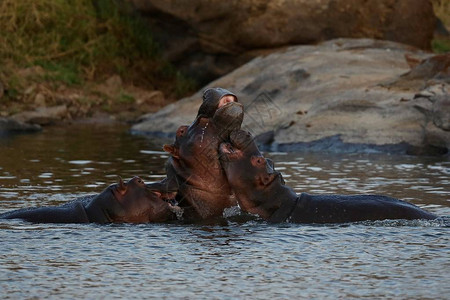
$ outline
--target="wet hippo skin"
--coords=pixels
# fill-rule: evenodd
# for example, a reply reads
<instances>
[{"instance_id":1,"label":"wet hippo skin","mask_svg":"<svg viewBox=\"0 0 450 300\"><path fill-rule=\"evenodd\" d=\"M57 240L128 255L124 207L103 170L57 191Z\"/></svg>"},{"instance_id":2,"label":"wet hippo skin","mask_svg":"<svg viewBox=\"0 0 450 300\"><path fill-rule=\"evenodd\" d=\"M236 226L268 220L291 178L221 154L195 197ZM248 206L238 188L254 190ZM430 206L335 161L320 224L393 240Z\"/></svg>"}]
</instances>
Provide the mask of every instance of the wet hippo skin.
<instances>
[{"instance_id":1,"label":"wet hippo skin","mask_svg":"<svg viewBox=\"0 0 450 300\"><path fill-rule=\"evenodd\" d=\"M240 130L230 134L230 143L224 143L220 144L221 163L225 171L230 185L236 196L241 209L247 212L255 214L270 222L282 222L287 221L295 223L339 223L369 220L400 219L434 219L438 217L410 203L390 197L379 195L312 195L305 193L298 195L289 187L284 184L281 173L275 171L272 160L263 158L250 133Z\"/></svg>"},{"instance_id":2,"label":"wet hippo skin","mask_svg":"<svg viewBox=\"0 0 450 300\"><path fill-rule=\"evenodd\" d=\"M171 155L166 165L167 178L158 183L150 184L150 186L161 190L165 188L169 191L177 191L177 201L184 210L183 218L188 221L196 221L221 216L225 208L236 205L236 200L232 197L232 193L225 174L220 164L218 150L220 143L228 139L230 132L240 128L243 118L243 106L237 102L237 97L231 92L221 88L212 88L205 91L203 97L203 102L199 109L196 119L190 126L181 126L177 131L175 141L172 145L164 145L164 150Z\"/></svg>"},{"instance_id":3,"label":"wet hippo skin","mask_svg":"<svg viewBox=\"0 0 450 300\"><path fill-rule=\"evenodd\" d=\"M94 196L90 199L77 200L57 207L41 207L21 209L1 214L0 218L7 219L21 219L29 222L40 223L135 223L161 222L176 219L175 211L178 210L164 199L174 196L165 194L157 191L151 191L139 177L135 177L125 183L120 179L119 183L111 185L99 194Z\"/></svg>"}]
</instances>

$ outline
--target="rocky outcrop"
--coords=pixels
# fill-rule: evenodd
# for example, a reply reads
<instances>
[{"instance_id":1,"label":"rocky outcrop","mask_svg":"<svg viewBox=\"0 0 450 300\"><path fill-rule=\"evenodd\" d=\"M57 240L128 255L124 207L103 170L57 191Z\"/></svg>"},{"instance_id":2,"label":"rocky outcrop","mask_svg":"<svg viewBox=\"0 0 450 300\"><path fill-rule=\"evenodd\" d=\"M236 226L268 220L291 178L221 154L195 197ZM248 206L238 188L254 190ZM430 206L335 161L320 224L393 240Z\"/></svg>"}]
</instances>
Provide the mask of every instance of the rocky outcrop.
<instances>
[{"instance_id":1,"label":"rocky outcrop","mask_svg":"<svg viewBox=\"0 0 450 300\"><path fill-rule=\"evenodd\" d=\"M43 125L49 125L57 123L62 121L67 114L67 105L58 105L60 106L46 107L39 107L35 109L37 110L31 111L25 111L14 115L10 118L22 123L34 124Z\"/></svg>"},{"instance_id":2,"label":"rocky outcrop","mask_svg":"<svg viewBox=\"0 0 450 300\"><path fill-rule=\"evenodd\" d=\"M157 40L162 44L166 58L190 75L204 83L225 74L254 57L289 45L310 44L339 37L384 39L412 45L420 48L429 49L436 21L432 8L431 2L427 0L331 0L312 1L284 0L241 1L199 0L184 1L174 0L130 0L141 14L146 17Z\"/></svg>"},{"instance_id":3,"label":"rocky outcrop","mask_svg":"<svg viewBox=\"0 0 450 300\"><path fill-rule=\"evenodd\" d=\"M297 46L266 56L258 57L231 73L209 84L208 87L219 86L235 92L245 107L244 127L258 137L260 142L273 150L289 151L294 150L329 151L381 151L417 154L444 154L450 149L450 118L449 113L450 97L449 70L450 54L437 57L397 43L367 39L337 39L314 46ZM142 122L133 126L133 132L173 135L179 126L193 121L201 100L201 90L194 95L168 106L156 113L146 116Z\"/></svg>"}]
</instances>

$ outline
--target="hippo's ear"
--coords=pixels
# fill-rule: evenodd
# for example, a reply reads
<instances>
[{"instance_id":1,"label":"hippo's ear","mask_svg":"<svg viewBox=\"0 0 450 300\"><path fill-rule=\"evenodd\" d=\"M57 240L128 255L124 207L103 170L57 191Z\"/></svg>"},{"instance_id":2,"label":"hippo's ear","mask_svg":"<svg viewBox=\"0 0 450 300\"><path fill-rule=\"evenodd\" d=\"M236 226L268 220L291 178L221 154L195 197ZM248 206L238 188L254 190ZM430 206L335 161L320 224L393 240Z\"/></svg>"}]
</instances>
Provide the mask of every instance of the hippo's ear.
<instances>
[{"instance_id":1,"label":"hippo's ear","mask_svg":"<svg viewBox=\"0 0 450 300\"><path fill-rule=\"evenodd\" d=\"M123 196L126 192L127 191L127 187L124 183L121 177L119 175L119 180L118 184L116 188L116 190L119 194Z\"/></svg>"},{"instance_id":2,"label":"hippo's ear","mask_svg":"<svg viewBox=\"0 0 450 300\"><path fill-rule=\"evenodd\" d=\"M179 159L179 155L178 150L174 145L170 145L166 144L163 146L163 150L168 153L175 158Z\"/></svg>"}]
</instances>

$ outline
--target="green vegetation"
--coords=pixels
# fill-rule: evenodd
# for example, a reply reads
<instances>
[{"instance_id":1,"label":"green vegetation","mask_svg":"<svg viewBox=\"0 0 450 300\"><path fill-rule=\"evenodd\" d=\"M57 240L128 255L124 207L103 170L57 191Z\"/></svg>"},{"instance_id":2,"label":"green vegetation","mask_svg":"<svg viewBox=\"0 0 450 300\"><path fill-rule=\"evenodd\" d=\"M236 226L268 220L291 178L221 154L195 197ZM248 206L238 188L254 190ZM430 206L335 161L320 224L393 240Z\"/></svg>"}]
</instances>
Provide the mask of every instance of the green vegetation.
<instances>
[{"instance_id":1,"label":"green vegetation","mask_svg":"<svg viewBox=\"0 0 450 300\"><path fill-rule=\"evenodd\" d=\"M433 52L438 53L446 53L450 52L450 39L442 39L444 38L438 39L437 38L432 41L432 46Z\"/></svg>"},{"instance_id":2,"label":"green vegetation","mask_svg":"<svg viewBox=\"0 0 450 300\"><path fill-rule=\"evenodd\" d=\"M124 83L139 87L162 90L167 97L172 98L179 97L193 90L193 82L183 76L161 58L160 49L153 40L147 24L133 12L127 1L116 0L0 0L0 81L6 86L7 94L0 101L13 100L24 94L24 90L32 84L47 84L52 89L62 86L74 87L83 85L87 82L101 82L113 75L119 75ZM127 97L120 95L115 99L120 102L131 102Z\"/></svg>"},{"instance_id":3,"label":"green vegetation","mask_svg":"<svg viewBox=\"0 0 450 300\"><path fill-rule=\"evenodd\" d=\"M135 99L133 96L126 93L122 91L121 90L117 99L120 103L132 103L136 100Z\"/></svg>"},{"instance_id":4,"label":"green vegetation","mask_svg":"<svg viewBox=\"0 0 450 300\"><path fill-rule=\"evenodd\" d=\"M68 85L79 85L83 83L83 76L82 78L80 67L72 62L65 62L63 61L61 62L43 61L35 60L35 65L42 67L46 72L40 77L46 81L60 81Z\"/></svg>"}]
</instances>

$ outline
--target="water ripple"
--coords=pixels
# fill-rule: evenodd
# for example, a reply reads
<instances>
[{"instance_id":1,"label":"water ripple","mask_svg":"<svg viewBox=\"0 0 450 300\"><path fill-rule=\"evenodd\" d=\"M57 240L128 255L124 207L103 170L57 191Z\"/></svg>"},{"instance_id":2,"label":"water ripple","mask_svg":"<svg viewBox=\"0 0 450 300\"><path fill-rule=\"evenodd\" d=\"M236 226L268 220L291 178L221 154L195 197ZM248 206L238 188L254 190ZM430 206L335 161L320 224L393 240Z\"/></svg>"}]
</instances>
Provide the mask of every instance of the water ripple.
<instances>
[{"instance_id":1,"label":"water ripple","mask_svg":"<svg viewBox=\"0 0 450 300\"><path fill-rule=\"evenodd\" d=\"M338 299L357 298L380 299L444 299L450 292L447 279L450 266L450 179L450 164L442 159L375 155L344 155L338 156L283 153L268 153L289 184L298 192L337 193L377 193L404 199L442 216L432 221L411 221L397 220L324 225L292 224L269 224L256 217L242 213L238 208L228 209L225 222L219 225L151 224L132 225L126 224L99 225L95 224L32 224L14 220L0 220L0 285L4 299L154 298L159 299L290 299ZM165 177L164 166L167 156L161 149L162 142L131 136L119 128L105 128L97 131L89 127L63 130L49 129L48 134L19 136L11 141L13 149L31 149L20 154L9 147L0 149L0 157L9 158L0 162L0 212L21 207L62 204L79 197L97 193L121 176L127 179L139 174L147 182L160 180Z\"/></svg>"}]
</instances>

